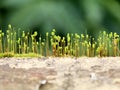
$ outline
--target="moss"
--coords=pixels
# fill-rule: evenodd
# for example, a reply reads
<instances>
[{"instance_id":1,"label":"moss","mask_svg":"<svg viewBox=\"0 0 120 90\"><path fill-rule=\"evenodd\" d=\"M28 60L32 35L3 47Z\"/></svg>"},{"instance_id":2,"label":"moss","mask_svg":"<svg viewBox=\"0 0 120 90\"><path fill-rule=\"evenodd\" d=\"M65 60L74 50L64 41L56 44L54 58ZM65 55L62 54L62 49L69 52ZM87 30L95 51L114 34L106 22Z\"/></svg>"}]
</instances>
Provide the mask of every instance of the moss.
<instances>
[{"instance_id":1,"label":"moss","mask_svg":"<svg viewBox=\"0 0 120 90\"><path fill-rule=\"evenodd\" d=\"M0 57L14 57L12 56L19 57L40 57L44 56L47 57L51 56L56 57L80 57L85 56L89 57L100 56L100 57L107 56L119 56L120 54L120 46L119 44L120 40L119 36L116 32L112 32L108 33L105 31L100 31L98 36L97 39L95 39L90 36L86 34L80 34L80 35L76 33L75 34L71 33L67 33L67 35L63 37L56 35L56 30L54 29L53 28L52 32L46 32L46 36L45 39L40 36L38 41L38 38L37 40L38 34L36 31L32 34L29 33L31 32L27 32L19 30L18 31L13 29L11 25L8 25L8 30L6 30L6 35L1 29L0 32Z\"/></svg>"},{"instance_id":2,"label":"moss","mask_svg":"<svg viewBox=\"0 0 120 90\"><path fill-rule=\"evenodd\" d=\"M5 57L14 57L14 53L0 53L0 58Z\"/></svg>"}]
</instances>

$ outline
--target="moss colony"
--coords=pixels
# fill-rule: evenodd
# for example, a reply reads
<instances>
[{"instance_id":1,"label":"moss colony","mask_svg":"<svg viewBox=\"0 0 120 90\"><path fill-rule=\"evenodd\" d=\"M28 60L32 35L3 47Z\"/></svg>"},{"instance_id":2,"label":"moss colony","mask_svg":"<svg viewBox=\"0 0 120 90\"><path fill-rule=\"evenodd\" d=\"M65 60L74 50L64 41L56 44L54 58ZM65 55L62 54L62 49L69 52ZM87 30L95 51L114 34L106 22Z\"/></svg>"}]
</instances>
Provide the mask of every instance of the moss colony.
<instances>
[{"instance_id":1,"label":"moss colony","mask_svg":"<svg viewBox=\"0 0 120 90\"><path fill-rule=\"evenodd\" d=\"M95 39L88 35L80 34L80 35L76 33L74 34L66 33L68 34L64 37L62 37L58 35L56 35L56 33L55 29L50 33L47 32L46 34L46 38L44 39L41 38L41 35L38 35L38 33L36 31L32 34L29 32L18 30L17 31L12 28L11 25L8 25L8 30L5 31L7 32L2 32L4 31L0 30L0 57L13 57L11 56L20 57L40 57L44 56L47 57L49 56L58 57L79 57L85 56L89 57L100 56L100 57L105 56L118 56L120 55L119 46L119 41L120 39L118 34L112 32L108 33L105 31L100 31L99 35L98 35L97 39ZM37 37L40 36L38 41Z\"/></svg>"}]
</instances>

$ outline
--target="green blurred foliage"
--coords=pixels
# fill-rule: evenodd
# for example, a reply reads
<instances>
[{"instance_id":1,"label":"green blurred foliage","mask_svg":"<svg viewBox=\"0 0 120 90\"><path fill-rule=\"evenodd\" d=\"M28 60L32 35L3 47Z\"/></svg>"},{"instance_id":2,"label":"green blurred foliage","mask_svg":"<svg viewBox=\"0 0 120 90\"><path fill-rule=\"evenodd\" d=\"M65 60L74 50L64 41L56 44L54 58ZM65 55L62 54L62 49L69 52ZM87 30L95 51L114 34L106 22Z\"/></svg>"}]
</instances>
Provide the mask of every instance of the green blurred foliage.
<instances>
[{"instance_id":1,"label":"green blurred foliage","mask_svg":"<svg viewBox=\"0 0 120 90\"><path fill-rule=\"evenodd\" d=\"M54 28L56 29L58 33L64 34L68 32L87 33L96 36L99 30L103 30L103 28L104 28L109 31L115 31L119 33L120 35L120 30L119 32L120 26L120 1L118 0L1 0L0 3L0 28L1 28L5 30L6 29L8 24L13 24L11 25L17 28L21 28L24 30L29 30L36 31L34 30L40 31L38 32L42 34L44 33L45 35L45 32L50 31Z\"/></svg>"}]
</instances>

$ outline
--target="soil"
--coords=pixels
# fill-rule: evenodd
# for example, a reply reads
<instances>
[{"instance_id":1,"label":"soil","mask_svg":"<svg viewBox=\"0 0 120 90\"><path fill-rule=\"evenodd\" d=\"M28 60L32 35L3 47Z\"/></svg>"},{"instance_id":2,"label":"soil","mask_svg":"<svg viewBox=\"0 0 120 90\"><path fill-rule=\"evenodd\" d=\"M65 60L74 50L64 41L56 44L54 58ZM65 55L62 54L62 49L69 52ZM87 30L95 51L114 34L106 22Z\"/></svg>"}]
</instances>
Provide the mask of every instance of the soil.
<instances>
[{"instance_id":1,"label":"soil","mask_svg":"<svg viewBox=\"0 0 120 90\"><path fill-rule=\"evenodd\" d=\"M1 58L0 61L0 90L89 90L119 90L120 88L120 57L107 57L101 58L97 57L91 58L84 57L80 58L70 58L68 57L64 58L55 57L57 58L50 57L48 58Z\"/></svg>"}]
</instances>

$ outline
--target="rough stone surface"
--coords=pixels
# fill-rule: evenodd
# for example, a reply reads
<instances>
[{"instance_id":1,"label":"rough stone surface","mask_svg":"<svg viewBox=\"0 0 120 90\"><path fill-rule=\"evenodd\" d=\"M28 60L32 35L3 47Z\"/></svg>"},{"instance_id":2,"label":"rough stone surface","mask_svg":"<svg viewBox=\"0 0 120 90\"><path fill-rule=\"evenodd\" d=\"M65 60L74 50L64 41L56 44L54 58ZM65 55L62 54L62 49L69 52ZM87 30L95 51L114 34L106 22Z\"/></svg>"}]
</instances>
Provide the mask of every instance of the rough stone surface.
<instances>
[{"instance_id":1,"label":"rough stone surface","mask_svg":"<svg viewBox=\"0 0 120 90\"><path fill-rule=\"evenodd\" d=\"M89 58L85 57L79 58L54 58L51 57L47 58L1 58L0 61L0 90L119 90L120 88L120 57L115 57L97 58L99 57Z\"/></svg>"}]
</instances>

